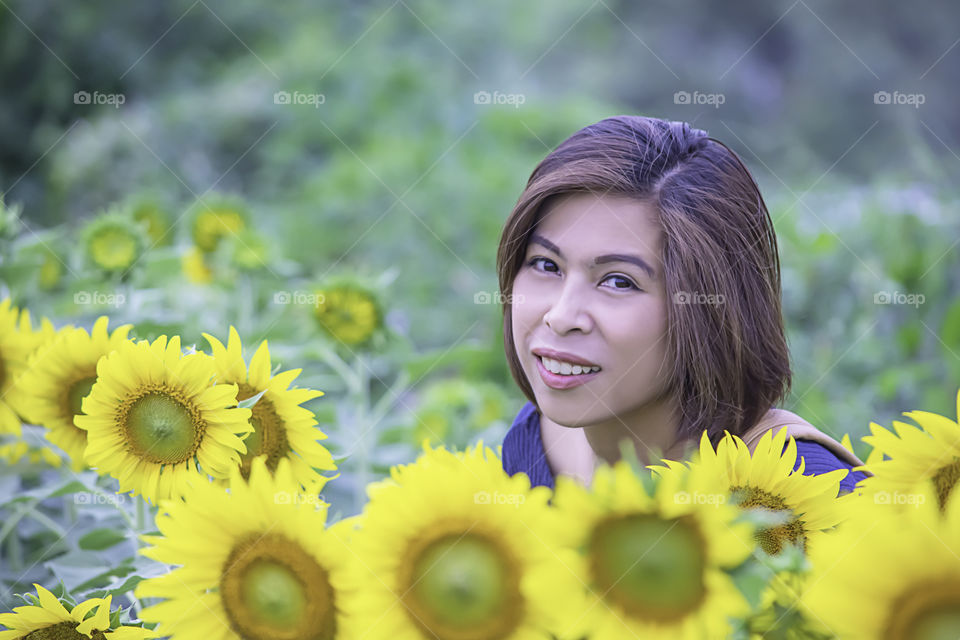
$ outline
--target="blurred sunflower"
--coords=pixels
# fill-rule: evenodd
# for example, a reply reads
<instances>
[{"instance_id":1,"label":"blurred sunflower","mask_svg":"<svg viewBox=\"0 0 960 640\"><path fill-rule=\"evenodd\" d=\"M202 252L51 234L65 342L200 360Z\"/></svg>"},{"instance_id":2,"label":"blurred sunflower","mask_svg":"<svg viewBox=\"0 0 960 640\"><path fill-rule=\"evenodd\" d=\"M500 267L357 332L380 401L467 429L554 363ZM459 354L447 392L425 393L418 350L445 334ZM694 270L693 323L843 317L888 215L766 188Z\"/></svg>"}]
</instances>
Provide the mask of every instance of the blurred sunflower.
<instances>
[{"instance_id":1,"label":"blurred sunflower","mask_svg":"<svg viewBox=\"0 0 960 640\"><path fill-rule=\"evenodd\" d=\"M420 443L426 438L436 443L443 442L449 445L453 442L465 444L473 439L475 432L482 431L504 417L506 412L506 399L502 388L494 383L453 378L436 381L427 386L417 411L413 431L415 442Z\"/></svg>"},{"instance_id":2,"label":"blurred sunflower","mask_svg":"<svg viewBox=\"0 0 960 640\"><path fill-rule=\"evenodd\" d=\"M204 254L196 246L191 246L183 255L181 259L181 266L184 274L188 281L197 284L205 284L211 282L213 278L213 273L211 268L207 263Z\"/></svg>"},{"instance_id":3,"label":"blurred sunflower","mask_svg":"<svg viewBox=\"0 0 960 640\"><path fill-rule=\"evenodd\" d=\"M110 611L111 597L87 599L68 611L52 593L38 584L34 584L39 604L15 607L12 613L0 613L0 624L8 629L0 632L0 640L137 640L156 636L151 630L133 626L122 626L111 630Z\"/></svg>"},{"instance_id":4,"label":"blurred sunflower","mask_svg":"<svg viewBox=\"0 0 960 640\"><path fill-rule=\"evenodd\" d=\"M130 491L151 501L184 494L193 480L206 478L207 474L220 478L227 477L246 448L240 437L252 431L249 409L236 407L238 387L234 384L212 384L216 365L211 357L203 353L182 354L179 336L161 336L152 343L127 341L97 363L97 380L82 402L83 415L75 416L75 425L87 432L86 462L100 473L118 478L121 492Z\"/></svg>"},{"instance_id":5,"label":"blurred sunflower","mask_svg":"<svg viewBox=\"0 0 960 640\"><path fill-rule=\"evenodd\" d=\"M168 213L158 202L152 199L142 199L131 208L131 218L145 229L148 238L152 247L169 244L171 239L171 226Z\"/></svg>"},{"instance_id":6,"label":"blurred sunflower","mask_svg":"<svg viewBox=\"0 0 960 640\"><path fill-rule=\"evenodd\" d=\"M215 251L223 238L228 236L232 236L247 227L249 216L243 203L239 198L230 197L214 194L196 202L187 216L192 220L192 235L194 243L201 252L208 253Z\"/></svg>"},{"instance_id":7,"label":"blurred sunflower","mask_svg":"<svg viewBox=\"0 0 960 640\"><path fill-rule=\"evenodd\" d=\"M483 638L545 638L575 596L575 576L562 566L561 557L574 555L556 545L556 525L549 513L550 490L544 487L531 488L526 475L507 476L494 452L481 444L460 454L426 448L415 464L391 468L391 479L372 484L359 527L350 540L359 558L352 576L357 595L350 608L351 636L403 640L440 637L449 640L471 640Z\"/></svg>"},{"instance_id":8,"label":"blurred sunflower","mask_svg":"<svg viewBox=\"0 0 960 640\"><path fill-rule=\"evenodd\" d=\"M743 563L752 552L751 525L735 521L740 513L713 490L716 501L688 500L690 487L682 485L680 476L664 477L650 490L638 474L647 473L623 460L612 466L599 466L589 489L570 477L558 476L554 502L560 511L568 544L579 551L575 567L585 588L581 604L570 611L570 630L594 640L631 637L684 638L694 639L730 637L729 617L739 617L749 612L749 606L727 572Z\"/></svg>"},{"instance_id":9,"label":"blurred sunflower","mask_svg":"<svg viewBox=\"0 0 960 640\"><path fill-rule=\"evenodd\" d=\"M761 527L755 532L757 544L768 554L778 554L786 543L794 544L805 550L818 535L842 522L846 503L851 499L852 493L838 497L840 482L848 471L841 469L818 475L804 475L805 458L794 472L797 454L796 441L791 436L787 442L787 429L781 429L775 434L769 429L761 438L752 454L746 444L737 436L726 433L714 450L705 430L701 438L699 454L686 464L664 460L668 467L650 466L660 476L689 475L688 483L691 491L709 493L727 490L733 501L743 509L757 508L785 516L786 522L770 527Z\"/></svg>"},{"instance_id":10,"label":"blurred sunflower","mask_svg":"<svg viewBox=\"0 0 960 640\"><path fill-rule=\"evenodd\" d=\"M37 465L44 463L52 467L60 467L62 463L62 459L53 451L46 447L32 447L24 440L16 440L18 441L0 444L0 460L4 460L8 465L12 466L18 463L22 460L26 460L29 465Z\"/></svg>"},{"instance_id":11,"label":"blurred sunflower","mask_svg":"<svg viewBox=\"0 0 960 640\"><path fill-rule=\"evenodd\" d=\"M821 621L827 631L841 638L862 639L920 640L958 637L960 633L960 500L949 500L944 511L938 508L938 489L929 481L916 487L923 499L906 509L876 502L867 495L850 504L851 517L836 531L827 536L809 556L813 566L802 603L812 614L810 619Z\"/></svg>"},{"instance_id":12,"label":"blurred sunflower","mask_svg":"<svg viewBox=\"0 0 960 640\"><path fill-rule=\"evenodd\" d=\"M217 371L217 381L238 384L238 402L264 392L252 407L251 424L254 430L244 439L248 451L240 457L240 467L244 478L249 476L252 459L258 456L265 456L268 470L275 471L281 459L289 459L294 477L305 488L318 493L329 479L321 474L317 470L336 470L330 451L316 441L328 438L317 427L313 412L299 405L325 394L319 391L289 387L300 373L302 369L289 370L271 376L272 367L267 342L262 341L250 361L249 370L243 359L241 340L235 328L231 325L226 348L218 339L207 333L202 334L210 344Z\"/></svg>"},{"instance_id":13,"label":"blurred sunflower","mask_svg":"<svg viewBox=\"0 0 960 640\"><path fill-rule=\"evenodd\" d=\"M40 261L40 265L38 271L38 283L42 289L47 290L55 288L60 282L63 275L63 269L64 265L60 257L53 251L45 247L41 250Z\"/></svg>"},{"instance_id":14,"label":"blurred sunflower","mask_svg":"<svg viewBox=\"0 0 960 640\"><path fill-rule=\"evenodd\" d=\"M10 433L21 436L21 420L18 414L18 393L16 381L26 368L28 357L36 346L37 340L32 331L28 333L23 331L24 324L30 330L29 316L25 311L22 315L18 308L11 306L11 300L7 298L0 302L0 433Z\"/></svg>"},{"instance_id":15,"label":"blurred sunflower","mask_svg":"<svg viewBox=\"0 0 960 640\"><path fill-rule=\"evenodd\" d=\"M755 640L768 640L775 638L786 640L833 640L835 636L824 631L821 623L816 620L799 603L809 578L805 571L775 571L762 594L758 605L746 620L750 639Z\"/></svg>"},{"instance_id":16,"label":"blurred sunflower","mask_svg":"<svg viewBox=\"0 0 960 640\"><path fill-rule=\"evenodd\" d=\"M34 329L32 323L29 309L23 309L20 314L17 330L25 341L29 350L28 357L33 354L43 346L51 341L56 337L57 331L49 319L45 317L41 318L40 329ZM66 327L72 327L72 325L66 325Z\"/></svg>"},{"instance_id":17,"label":"blurred sunflower","mask_svg":"<svg viewBox=\"0 0 960 640\"><path fill-rule=\"evenodd\" d=\"M145 250L145 232L126 216L112 209L109 213L102 214L87 225L84 234L84 245L90 262L103 270L111 272L123 272L130 268L139 258Z\"/></svg>"},{"instance_id":18,"label":"blurred sunflower","mask_svg":"<svg viewBox=\"0 0 960 640\"><path fill-rule=\"evenodd\" d=\"M143 554L158 561L179 566L166 575L145 580L136 587L135 596L165 598L164 602L145 608L140 614L144 620L159 623L158 633L184 639L209 640L247 638L286 640L309 638L334 640L343 628L342 597L345 561L353 555L326 527L327 504L312 502L299 492L287 459L282 459L273 474L267 469L264 457L253 460L248 482L244 481L237 467L231 472L229 493L216 483L200 483L182 500L165 501L155 523L163 536L143 535L142 540L155 546L141 550Z\"/></svg>"},{"instance_id":19,"label":"blurred sunflower","mask_svg":"<svg viewBox=\"0 0 960 640\"><path fill-rule=\"evenodd\" d=\"M899 496L915 493L916 484L931 480L936 488L937 503L943 510L960 478L960 423L940 415L924 411L913 411L902 414L918 423L919 427L903 422L893 420L894 434L874 422L870 423L871 436L864 436L862 440L873 447L864 467L875 475L866 479L862 485L866 493L881 499L886 498L896 504ZM957 395L958 420L960 420L960 391Z\"/></svg>"},{"instance_id":20,"label":"blurred sunflower","mask_svg":"<svg viewBox=\"0 0 960 640\"><path fill-rule=\"evenodd\" d=\"M132 325L124 325L115 329L112 334L108 332L109 317L101 316L96 321L90 334L83 328L66 327L60 330L54 339L41 348L30 358L28 370L20 377L18 385L22 408L27 419L48 429L45 437L69 455L72 469L78 471L85 468L84 455L88 434L74 425L74 416L81 413L82 401L97 380L97 362L104 356L114 351L125 342Z\"/></svg>"},{"instance_id":21,"label":"blurred sunflower","mask_svg":"<svg viewBox=\"0 0 960 640\"><path fill-rule=\"evenodd\" d=\"M350 282L341 282L319 290L315 292L318 301L315 307L315 315L321 327L336 341L350 347L362 345L368 341L382 325L382 311L375 295L372 291L358 283Z\"/></svg>"}]
</instances>

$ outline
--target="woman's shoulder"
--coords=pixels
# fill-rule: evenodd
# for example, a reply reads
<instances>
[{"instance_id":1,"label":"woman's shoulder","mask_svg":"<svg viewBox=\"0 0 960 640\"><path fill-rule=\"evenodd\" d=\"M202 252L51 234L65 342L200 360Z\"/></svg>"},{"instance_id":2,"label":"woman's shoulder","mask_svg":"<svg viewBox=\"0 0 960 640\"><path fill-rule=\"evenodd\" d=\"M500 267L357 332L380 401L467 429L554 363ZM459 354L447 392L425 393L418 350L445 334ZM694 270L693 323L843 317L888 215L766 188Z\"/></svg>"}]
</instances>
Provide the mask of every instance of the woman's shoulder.
<instances>
[{"instance_id":1,"label":"woman's shoulder","mask_svg":"<svg viewBox=\"0 0 960 640\"><path fill-rule=\"evenodd\" d=\"M542 485L553 487L553 476L545 457L545 451L541 440L539 418L536 406L528 401L520 410L504 438L501 452L503 469L509 476L520 472L527 474L533 486Z\"/></svg>"},{"instance_id":2,"label":"woman's shoulder","mask_svg":"<svg viewBox=\"0 0 960 640\"><path fill-rule=\"evenodd\" d=\"M763 436L768 430L776 433L785 428L788 436L798 441L803 440L810 441L817 444L851 467L863 465L863 461L831 435L816 427L795 413L783 409L771 408L760 418L756 424L740 436L752 452Z\"/></svg>"},{"instance_id":3,"label":"woman's shoulder","mask_svg":"<svg viewBox=\"0 0 960 640\"><path fill-rule=\"evenodd\" d=\"M536 407L529 400L519 411L503 440L502 449L503 465L505 470L510 474L523 470L523 462L527 459L539 448L539 427L536 423Z\"/></svg>"},{"instance_id":4,"label":"woman's shoulder","mask_svg":"<svg viewBox=\"0 0 960 640\"><path fill-rule=\"evenodd\" d=\"M853 471L855 466L837 456L833 451L818 442L805 439L796 439L797 457L794 467L797 471L802 463L804 468L803 475L818 475L844 468L848 473L840 480L840 493L853 491L856 485L868 476L864 471Z\"/></svg>"}]
</instances>

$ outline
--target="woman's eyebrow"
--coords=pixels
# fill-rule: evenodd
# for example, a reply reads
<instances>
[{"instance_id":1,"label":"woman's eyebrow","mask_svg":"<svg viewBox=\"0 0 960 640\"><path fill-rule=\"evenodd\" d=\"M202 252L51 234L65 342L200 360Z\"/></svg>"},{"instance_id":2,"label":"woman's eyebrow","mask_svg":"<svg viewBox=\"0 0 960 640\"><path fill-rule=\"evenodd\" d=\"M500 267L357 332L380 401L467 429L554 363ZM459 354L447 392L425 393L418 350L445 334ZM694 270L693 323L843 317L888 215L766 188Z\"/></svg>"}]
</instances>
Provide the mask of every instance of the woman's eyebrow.
<instances>
[{"instance_id":1,"label":"woman's eyebrow","mask_svg":"<svg viewBox=\"0 0 960 640\"><path fill-rule=\"evenodd\" d=\"M652 278L656 278L656 272L648 263L638 256L630 254L606 254L597 257L595 260L596 265L613 262L624 262L636 265L643 270ZM565 259L559 247L541 235L535 233L530 236L530 242L541 245L554 253L562 259Z\"/></svg>"}]
</instances>

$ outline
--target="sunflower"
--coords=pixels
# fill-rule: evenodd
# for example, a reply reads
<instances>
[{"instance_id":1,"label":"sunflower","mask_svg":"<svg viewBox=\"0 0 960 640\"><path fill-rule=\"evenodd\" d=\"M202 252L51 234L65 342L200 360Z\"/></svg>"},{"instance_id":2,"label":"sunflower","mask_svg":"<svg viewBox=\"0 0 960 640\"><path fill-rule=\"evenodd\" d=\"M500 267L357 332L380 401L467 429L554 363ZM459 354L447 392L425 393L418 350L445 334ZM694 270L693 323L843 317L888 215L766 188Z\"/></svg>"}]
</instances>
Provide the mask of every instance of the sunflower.
<instances>
[{"instance_id":1,"label":"sunflower","mask_svg":"<svg viewBox=\"0 0 960 640\"><path fill-rule=\"evenodd\" d=\"M38 273L38 283L42 289L47 290L55 288L60 282L63 276L64 264L61 258L53 251L48 248L44 247L41 252Z\"/></svg>"},{"instance_id":2,"label":"sunflower","mask_svg":"<svg viewBox=\"0 0 960 640\"><path fill-rule=\"evenodd\" d=\"M376 297L370 290L356 283L343 282L316 291L315 316L322 329L337 341L349 347L361 345L367 342L382 325L382 313Z\"/></svg>"},{"instance_id":3,"label":"sunflower","mask_svg":"<svg viewBox=\"0 0 960 640\"><path fill-rule=\"evenodd\" d=\"M60 467L62 463L61 458L53 451L46 447L34 447L29 445L26 441L21 439L14 442L0 444L0 460L4 460L10 466L14 465L25 459L29 465L33 466L44 463L52 467Z\"/></svg>"},{"instance_id":4,"label":"sunflower","mask_svg":"<svg viewBox=\"0 0 960 640\"><path fill-rule=\"evenodd\" d=\"M132 325L124 325L115 329L112 334L108 332L109 317L101 316L95 321L91 334L82 328L65 327L58 332L56 338L37 351L29 360L29 368L19 379L21 403L25 416L32 422L48 428L47 439L69 455L72 469L78 471L84 468L84 453L88 434L74 425L74 416L81 413L82 400L90 391L97 378L97 363L100 358L118 349L125 342Z\"/></svg>"},{"instance_id":5,"label":"sunflower","mask_svg":"<svg viewBox=\"0 0 960 640\"><path fill-rule=\"evenodd\" d=\"M183 501L164 501L156 523L163 536L145 535L141 539L154 545L140 552L163 563L181 565L167 574L140 582L135 591L136 597L164 597L165 601L146 608L140 614L144 620L159 623L158 633L184 639L211 640L241 638L288 640L304 638L333 639L343 626L342 595L346 559L352 554L326 526L327 505L299 492L287 459L282 459L273 474L267 469L264 457L253 459L248 482L244 480L238 467L231 472L229 493L216 483L199 483Z\"/></svg>"},{"instance_id":6,"label":"sunflower","mask_svg":"<svg viewBox=\"0 0 960 640\"><path fill-rule=\"evenodd\" d=\"M30 354L37 346L37 339L30 328L29 315L25 312L21 313L17 307L12 307L10 299L4 299L0 304L0 433L10 433L21 436L21 420L18 415L19 399L16 382L25 369ZM24 325L30 332L23 331Z\"/></svg>"},{"instance_id":7,"label":"sunflower","mask_svg":"<svg viewBox=\"0 0 960 640\"><path fill-rule=\"evenodd\" d=\"M171 227L168 212L155 201L150 199L143 199L132 207L131 218L144 228L152 246L169 244L170 237L169 232Z\"/></svg>"},{"instance_id":8,"label":"sunflower","mask_svg":"<svg viewBox=\"0 0 960 640\"><path fill-rule=\"evenodd\" d=\"M808 572L806 568L801 571L791 571L787 570L774 572L768 584L761 594L759 604L746 620L746 625L752 640L768 640L772 638L781 638L785 640L832 640L835 636L825 631L821 623L798 603L808 582Z\"/></svg>"},{"instance_id":9,"label":"sunflower","mask_svg":"<svg viewBox=\"0 0 960 640\"><path fill-rule=\"evenodd\" d=\"M574 599L575 576L559 562L564 555L573 556L556 545L557 534L547 502L551 492L545 487L531 488L526 475L507 476L494 452L480 444L459 454L427 447L416 463L391 469L391 478L369 486L370 499L350 543L358 556L352 580L357 596L350 603L351 637L399 640L441 637L447 640L472 640L486 638L543 638Z\"/></svg>"},{"instance_id":10,"label":"sunflower","mask_svg":"<svg viewBox=\"0 0 960 640\"><path fill-rule=\"evenodd\" d=\"M246 227L249 216L243 203L239 199L220 195L211 195L196 203L189 214L192 221L192 234L194 243L199 250L205 253L210 253L215 251L223 238L237 233Z\"/></svg>"},{"instance_id":11,"label":"sunflower","mask_svg":"<svg viewBox=\"0 0 960 640\"><path fill-rule=\"evenodd\" d=\"M90 262L105 271L116 272L126 271L139 259L145 248L144 231L126 216L112 210L97 218L89 224L84 233L84 243Z\"/></svg>"},{"instance_id":12,"label":"sunflower","mask_svg":"<svg viewBox=\"0 0 960 640\"><path fill-rule=\"evenodd\" d=\"M903 414L917 423L921 428L899 421L893 421L894 434L875 423L870 423L871 434L861 439L873 447L864 468L875 474L863 482L864 490L874 496L879 501L886 500L894 504L903 504L915 491L915 485L930 480L935 484L938 506L943 510L960 477L960 423L940 415L924 411L911 411ZM958 420L960 420L960 391L957 395Z\"/></svg>"},{"instance_id":13,"label":"sunflower","mask_svg":"<svg viewBox=\"0 0 960 640\"><path fill-rule=\"evenodd\" d=\"M488 382L475 382L456 378L432 382L424 391L422 401L417 411L415 423L412 429L416 443L422 442L424 438L443 441L449 444L452 439L457 442L471 440L475 432L482 431L505 416L505 400L503 391L498 385Z\"/></svg>"},{"instance_id":14,"label":"sunflower","mask_svg":"<svg viewBox=\"0 0 960 640\"><path fill-rule=\"evenodd\" d=\"M28 351L29 349L28 358L38 350L56 337L57 331L49 319L45 317L41 318L40 329L34 329L32 323L29 309L23 309L20 313L19 323L17 329L25 341ZM69 328L73 325L65 325Z\"/></svg>"},{"instance_id":15,"label":"sunflower","mask_svg":"<svg viewBox=\"0 0 960 640\"><path fill-rule=\"evenodd\" d=\"M715 501L686 500L682 475L658 480L622 459L613 466L603 465L596 470L589 489L566 475L557 478L555 503L562 517L566 543L579 552L574 565L584 587L580 605L570 611L569 630L592 640L631 637L681 638L728 637L731 630L728 617L743 616L750 607L727 572L743 563L752 552L751 525L735 521L740 513L718 494Z\"/></svg>"},{"instance_id":16,"label":"sunflower","mask_svg":"<svg viewBox=\"0 0 960 640\"><path fill-rule=\"evenodd\" d=\"M184 274L189 281L196 284L205 284L211 282L213 277L213 271L207 263L203 253L196 247L192 245L184 254L181 260L181 264Z\"/></svg>"},{"instance_id":17,"label":"sunflower","mask_svg":"<svg viewBox=\"0 0 960 640\"><path fill-rule=\"evenodd\" d=\"M241 456L240 465L244 477L248 477L252 458L265 455L269 471L275 471L280 460L288 457L295 479L305 488L318 493L328 479L316 470L336 470L330 451L316 441L328 437L314 425L318 425L313 413L299 405L325 394L319 391L289 387L300 373L300 369L285 371L271 376L272 367L267 341L261 343L250 361L249 370L243 359L241 340L235 328L231 325L226 348L218 339L206 333L202 334L211 345L218 381L239 385L238 401L244 400L264 392L252 407L251 423L254 430L246 439L247 452Z\"/></svg>"},{"instance_id":18,"label":"sunflower","mask_svg":"<svg viewBox=\"0 0 960 640\"><path fill-rule=\"evenodd\" d=\"M134 626L124 626L111 630L110 607L112 597L88 599L68 611L50 591L35 583L37 595L34 600L39 602L39 606L31 605L15 607L12 613L0 614L0 624L8 629L0 632L0 640L136 640L156 636L151 630Z\"/></svg>"},{"instance_id":19,"label":"sunflower","mask_svg":"<svg viewBox=\"0 0 960 640\"><path fill-rule=\"evenodd\" d=\"M249 409L236 407L238 387L234 384L212 384L216 364L211 357L203 353L182 354L179 336L161 336L152 343L145 341L121 343L118 349L100 360L97 365L97 380L82 402L83 415L75 416L75 425L87 432L86 462L101 472L118 478L121 492L130 491L151 500L184 494L192 480L207 476L226 477L231 468L239 464L239 455L247 451L240 437L252 431Z\"/></svg>"},{"instance_id":20,"label":"sunflower","mask_svg":"<svg viewBox=\"0 0 960 640\"><path fill-rule=\"evenodd\" d=\"M685 465L677 462L664 460L668 467L650 466L653 471L661 476L690 474L689 483L692 492L712 493L720 490L729 492L733 502L745 509L756 508L784 516L786 521L774 526L758 528L755 541L767 554L778 554L788 542L805 549L821 532L832 528L842 521L846 503L853 494L838 497L840 482L848 471L840 469L817 475L803 475L805 458L795 472L797 449L795 438L791 437L786 442L787 430L781 429L775 434L770 429L762 436L752 455L745 443L737 436L727 433L714 450L705 430L701 438L698 456Z\"/></svg>"},{"instance_id":21,"label":"sunflower","mask_svg":"<svg viewBox=\"0 0 960 640\"><path fill-rule=\"evenodd\" d=\"M960 500L949 500L944 511L938 507L939 491L931 479L916 488L921 497L910 509L877 502L865 495L852 504L851 517L835 532L826 537L810 555L813 567L808 586L801 603L833 633L842 638L861 639L920 640L938 638L954 638L960 635Z\"/></svg>"}]
</instances>

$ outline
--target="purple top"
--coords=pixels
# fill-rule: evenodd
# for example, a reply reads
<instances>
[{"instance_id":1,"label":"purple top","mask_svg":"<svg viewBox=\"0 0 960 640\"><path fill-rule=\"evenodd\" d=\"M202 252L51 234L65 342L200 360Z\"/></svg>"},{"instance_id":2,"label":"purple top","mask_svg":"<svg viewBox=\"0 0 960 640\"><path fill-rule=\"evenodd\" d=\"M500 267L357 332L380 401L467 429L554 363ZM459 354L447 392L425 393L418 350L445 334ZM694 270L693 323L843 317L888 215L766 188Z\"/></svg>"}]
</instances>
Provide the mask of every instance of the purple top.
<instances>
[{"instance_id":1,"label":"purple top","mask_svg":"<svg viewBox=\"0 0 960 640\"><path fill-rule=\"evenodd\" d=\"M532 487L541 485L555 488L554 476L549 466L541 438L539 416L535 405L528 401L519 412L504 439L502 449L502 462L504 470L510 475L520 472L526 473L530 479ZM816 475L843 468L850 471L840 482L840 494L852 491L857 483L867 477L863 471L852 471L852 466L839 458L827 448L819 443L811 440L796 439L798 455L794 470L798 468L802 458L806 461L804 475Z\"/></svg>"}]
</instances>

